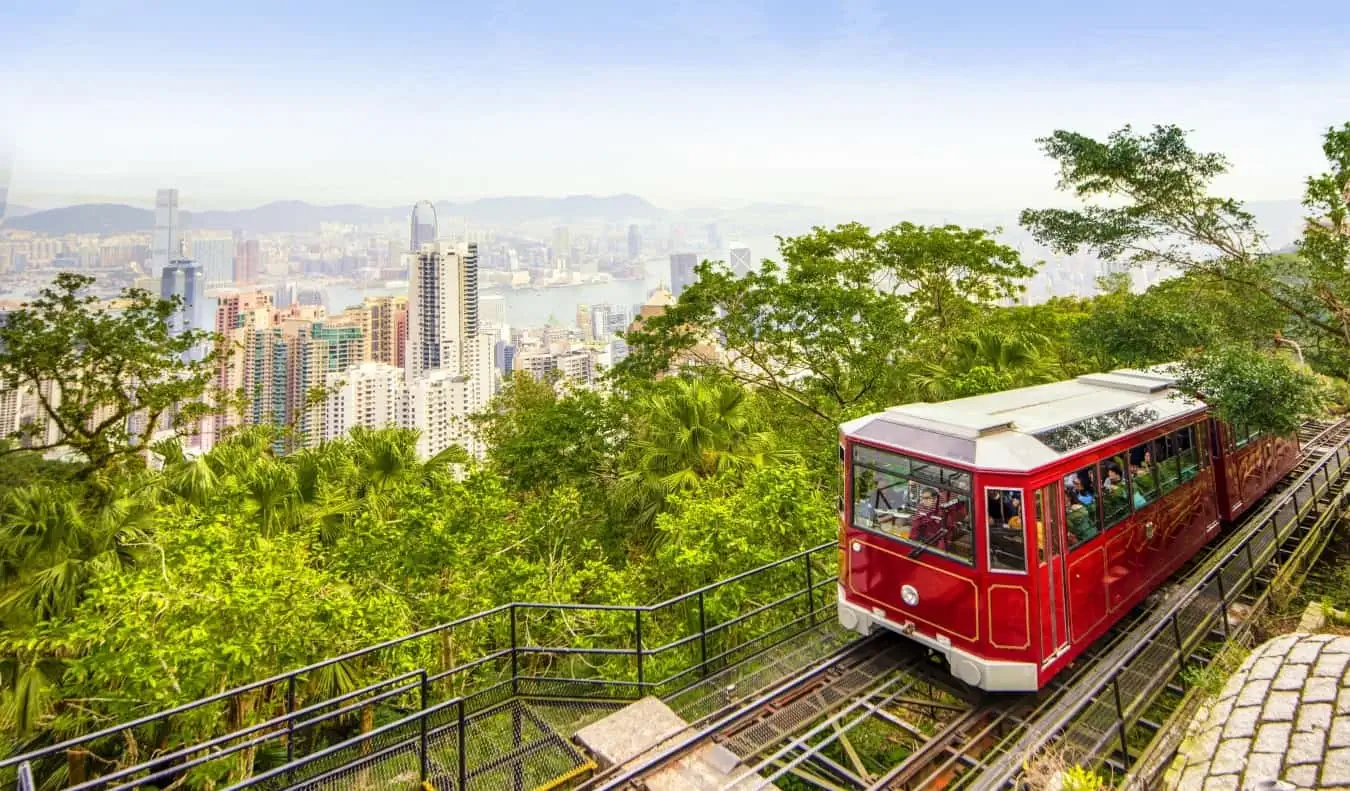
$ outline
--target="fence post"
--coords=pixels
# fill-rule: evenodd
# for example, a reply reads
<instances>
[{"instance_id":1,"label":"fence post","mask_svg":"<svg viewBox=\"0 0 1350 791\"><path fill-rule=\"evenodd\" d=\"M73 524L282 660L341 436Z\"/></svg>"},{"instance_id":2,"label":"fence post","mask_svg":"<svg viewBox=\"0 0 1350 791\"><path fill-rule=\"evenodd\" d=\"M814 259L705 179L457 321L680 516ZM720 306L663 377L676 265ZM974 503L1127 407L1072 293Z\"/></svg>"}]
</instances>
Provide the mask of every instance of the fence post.
<instances>
[{"instance_id":1,"label":"fence post","mask_svg":"<svg viewBox=\"0 0 1350 791\"><path fill-rule=\"evenodd\" d=\"M642 639L642 609L639 607L634 609L635 615L635 634L638 694L639 698L643 697L645 692Z\"/></svg>"},{"instance_id":2,"label":"fence post","mask_svg":"<svg viewBox=\"0 0 1350 791\"><path fill-rule=\"evenodd\" d=\"M1223 567L1221 566L1215 571L1215 579L1218 585L1220 597L1219 616L1223 631L1226 640L1231 638L1228 620L1228 605L1227 596L1223 579Z\"/></svg>"},{"instance_id":3,"label":"fence post","mask_svg":"<svg viewBox=\"0 0 1350 791\"><path fill-rule=\"evenodd\" d=\"M458 791L466 791L468 778L467 765L466 732L465 700L462 696L458 702L457 715L458 755Z\"/></svg>"},{"instance_id":4,"label":"fence post","mask_svg":"<svg viewBox=\"0 0 1350 791\"><path fill-rule=\"evenodd\" d=\"M700 589L698 593L699 627L700 633L699 637L700 641L700 648L701 660L700 665L701 671L700 675L705 678L708 672L707 661L707 635L706 616L704 596L704 592Z\"/></svg>"},{"instance_id":5,"label":"fence post","mask_svg":"<svg viewBox=\"0 0 1350 791\"><path fill-rule=\"evenodd\" d=\"M419 712L421 716L419 721L420 767L420 779L424 784L428 779L429 769L427 707L428 703L428 677L425 668L419 670L420 681L419 688Z\"/></svg>"},{"instance_id":6,"label":"fence post","mask_svg":"<svg viewBox=\"0 0 1350 791\"><path fill-rule=\"evenodd\" d=\"M18 791L35 791L36 785L34 780L30 763L26 761L18 768Z\"/></svg>"},{"instance_id":7,"label":"fence post","mask_svg":"<svg viewBox=\"0 0 1350 791\"><path fill-rule=\"evenodd\" d=\"M806 590L808 598L808 615L810 627L814 627L815 623L815 613L813 591L813 581L811 563L811 554L809 550L804 556L805 567Z\"/></svg>"},{"instance_id":8,"label":"fence post","mask_svg":"<svg viewBox=\"0 0 1350 791\"><path fill-rule=\"evenodd\" d=\"M286 727L287 731L286 741L287 745L287 763L291 765L295 761L294 726L294 714L296 707L296 676L291 674L288 678L287 701L287 723ZM286 782L290 783L292 779L292 772L288 769Z\"/></svg>"},{"instance_id":9,"label":"fence post","mask_svg":"<svg viewBox=\"0 0 1350 791\"><path fill-rule=\"evenodd\" d=\"M1127 730L1125 716L1120 695L1119 684L1119 678L1118 676L1113 679L1113 687L1115 703L1119 719L1119 735L1121 743L1121 747L1124 763L1127 767L1130 761L1127 740Z\"/></svg>"},{"instance_id":10,"label":"fence post","mask_svg":"<svg viewBox=\"0 0 1350 791\"><path fill-rule=\"evenodd\" d=\"M1171 622L1176 643L1177 649L1178 673L1184 669L1185 655L1185 649L1178 621L1177 614L1174 612L1171 618Z\"/></svg>"},{"instance_id":11,"label":"fence post","mask_svg":"<svg viewBox=\"0 0 1350 791\"><path fill-rule=\"evenodd\" d=\"M514 602L509 606L510 624L511 660L511 688L513 697L518 696L518 662L517 639L517 620L515 603Z\"/></svg>"}]
</instances>

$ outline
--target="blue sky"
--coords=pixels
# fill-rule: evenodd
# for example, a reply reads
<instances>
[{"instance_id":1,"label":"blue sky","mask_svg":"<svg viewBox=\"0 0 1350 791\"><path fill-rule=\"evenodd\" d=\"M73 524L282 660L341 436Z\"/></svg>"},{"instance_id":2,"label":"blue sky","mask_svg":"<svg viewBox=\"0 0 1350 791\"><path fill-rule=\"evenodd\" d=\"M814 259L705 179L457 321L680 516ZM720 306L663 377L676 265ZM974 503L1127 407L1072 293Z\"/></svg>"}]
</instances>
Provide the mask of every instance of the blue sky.
<instances>
[{"instance_id":1,"label":"blue sky","mask_svg":"<svg viewBox=\"0 0 1350 791\"><path fill-rule=\"evenodd\" d=\"M730 205L762 199L864 207L1009 208L1052 199L1054 175L1033 140L1058 127L1103 134L1122 124L1178 123L1195 130L1197 144L1228 153L1237 166L1225 187L1251 200L1295 197L1303 177L1321 167L1318 137L1326 126L1350 120L1350 10L1344 2L1115 3L791 2L385 2L349 8L339 3L232 2L194 3L0 0L0 98L6 108L0 137L14 140L13 202L43 205L78 200L148 201L157 186L179 186L186 207L233 207L286 198L401 204L419 197L636 192L664 205Z\"/></svg>"}]
</instances>

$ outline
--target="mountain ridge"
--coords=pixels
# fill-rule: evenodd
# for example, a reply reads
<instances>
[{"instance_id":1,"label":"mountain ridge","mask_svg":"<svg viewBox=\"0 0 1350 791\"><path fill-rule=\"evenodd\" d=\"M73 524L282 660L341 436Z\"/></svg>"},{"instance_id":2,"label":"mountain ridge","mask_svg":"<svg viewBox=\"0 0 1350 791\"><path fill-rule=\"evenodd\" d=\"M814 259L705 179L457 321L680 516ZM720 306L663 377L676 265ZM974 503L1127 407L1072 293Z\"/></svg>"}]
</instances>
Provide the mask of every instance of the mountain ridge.
<instances>
[{"instance_id":1,"label":"mountain ridge","mask_svg":"<svg viewBox=\"0 0 1350 791\"><path fill-rule=\"evenodd\" d=\"M585 219L642 220L664 217L667 213L636 194L621 194L605 196L574 195L557 198L538 196L502 196L463 202L440 201L435 204L439 215L483 222L505 222L553 219L563 222ZM355 204L315 205L302 200L276 201L251 209L233 211L213 210L194 212L179 210L180 224L184 229L241 230L251 233L301 233L318 231L321 223L368 225L390 222L406 222L412 207L372 207ZM153 229L154 211L123 204L91 203L58 208L3 218L0 227L56 235L92 233L110 234L144 232Z\"/></svg>"}]
</instances>

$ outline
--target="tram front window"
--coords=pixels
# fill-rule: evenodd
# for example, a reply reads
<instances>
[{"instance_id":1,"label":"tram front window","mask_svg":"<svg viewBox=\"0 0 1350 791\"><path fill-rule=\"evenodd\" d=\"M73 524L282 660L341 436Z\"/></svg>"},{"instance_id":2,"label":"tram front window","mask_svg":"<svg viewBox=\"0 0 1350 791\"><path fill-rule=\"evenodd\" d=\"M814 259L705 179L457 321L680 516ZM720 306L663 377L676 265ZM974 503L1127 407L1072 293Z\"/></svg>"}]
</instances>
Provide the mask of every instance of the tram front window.
<instances>
[{"instance_id":1,"label":"tram front window","mask_svg":"<svg viewBox=\"0 0 1350 791\"><path fill-rule=\"evenodd\" d=\"M858 528L878 532L915 546L917 551L934 551L972 566L974 556L973 537L970 528L970 476L968 472L868 447L854 446L852 472L852 524Z\"/></svg>"}]
</instances>

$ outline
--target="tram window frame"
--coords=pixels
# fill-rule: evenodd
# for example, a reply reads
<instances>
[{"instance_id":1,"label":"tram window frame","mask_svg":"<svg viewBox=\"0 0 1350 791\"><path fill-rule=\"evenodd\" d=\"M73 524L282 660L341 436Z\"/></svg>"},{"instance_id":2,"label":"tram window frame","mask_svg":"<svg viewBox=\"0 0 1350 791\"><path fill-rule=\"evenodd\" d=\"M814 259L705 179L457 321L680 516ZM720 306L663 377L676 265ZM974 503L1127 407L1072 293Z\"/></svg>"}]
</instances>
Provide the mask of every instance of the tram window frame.
<instances>
[{"instance_id":1,"label":"tram window frame","mask_svg":"<svg viewBox=\"0 0 1350 791\"><path fill-rule=\"evenodd\" d=\"M1129 490L1130 496L1129 502L1133 511L1138 511L1157 501L1162 495L1158 465L1153 453L1155 441L1151 440L1132 447L1125 455L1128 465ZM1141 470L1141 474L1136 474L1136 469Z\"/></svg>"},{"instance_id":2,"label":"tram window frame","mask_svg":"<svg viewBox=\"0 0 1350 791\"><path fill-rule=\"evenodd\" d=\"M1198 477L1203 468L1203 460L1206 454L1202 451L1201 436L1198 430L1201 425L1189 424L1175 431L1170 435L1173 439L1177 463L1177 487L1183 486ZM1190 475L1187 474L1188 466L1185 459L1187 453L1191 453L1193 457L1193 463L1190 467Z\"/></svg>"},{"instance_id":3,"label":"tram window frame","mask_svg":"<svg viewBox=\"0 0 1350 791\"><path fill-rule=\"evenodd\" d=\"M1158 497L1164 497L1182 485L1180 473L1180 444L1177 437L1179 432L1169 432L1150 440L1152 459Z\"/></svg>"},{"instance_id":4,"label":"tram window frame","mask_svg":"<svg viewBox=\"0 0 1350 791\"><path fill-rule=\"evenodd\" d=\"M970 491L971 472L891 451L853 443L849 476L850 489L848 524L857 529L867 531L972 568L976 567L977 547L974 506ZM960 517L952 517L957 527L949 541L959 541L964 537L969 545L966 551L910 539L907 535L887 530L871 518L866 525L859 523L857 514L861 491L857 484L861 471L876 475L884 475L904 483L904 500L898 507L887 502L894 523L900 524L900 517L907 517L904 528L913 527L913 517L920 513L918 504L926 490L938 495L937 509L964 509ZM948 484L932 484L929 473L935 469L939 478ZM866 499L878 490L874 487L861 492ZM923 471L925 477L915 478L912 473L917 469ZM893 482L887 489L898 485Z\"/></svg>"},{"instance_id":5,"label":"tram window frame","mask_svg":"<svg viewBox=\"0 0 1350 791\"><path fill-rule=\"evenodd\" d=\"M1061 485L1064 490L1067 550L1071 551L1093 540L1103 532L1099 503L1100 499L1099 488L1096 483L1096 464L1091 464L1074 471L1061 480ZM1085 476L1089 490L1087 494L1092 502L1084 503L1081 496L1069 487L1073 481L1081 482ZM1090 532L1085 536L1081 536L1079 532Z\"/></svg>"},{"instance_id":6,"label":"tram window frame","mask_svg":"<svg viewBox=\"0 0 1350 791\"><path fill-rule=\"evenodd\" d=\"M1211 434L1208 419L1191 425L1195 432L1197 463L1198 467L1197 476L1210 466L1212 449L1210 444Z\"/></svg>"},{"instance_id":7,"label":"tram window frame","mask_svg":"<svg viewBox=\"0 0 1350 791\"><path fill-rule=\"evenodd\" d=\"M1027 574L1028 567L1025 526L1026 504L1024 490L1019 487L987 486L983 488L985 508L985 537L987 566L990 572L1005 574ZM996 565L996 560L1009 548L1020 553L1021 565L1017 567ZM999 509L1006 508L1008 494L1016 497L1019 504L1019 510L1010 514L1005 509L996 514L992 505L995 501L991 495L998 495L997 501ZM1004 533L1003 539L995 540L996 530ZM1000 552L995 552L996 544L1000 545ZM1013 519L1017 520L1014 527Z\"/></svg>"},{"instance_id":8,"label":"tram window frame","mask_svg":"<svg viewBox=\"0 0 1350 791\"><path fill-rule=\"evenodd\" d=\"M1130 506L1130 491L1128 453L1120 453L1103 458L1098 462L1099 490L1102 531L1106 532L1122 522L1130 516L1133 510ZM1111 467L1119 469L1121 477L1121 484L1124 488L1123 508L1118 508L1114 502L1118 498L1113 494L1108 495L1107 481L1110 479L1108 473Z\"/></svg>"}]
</instances>

